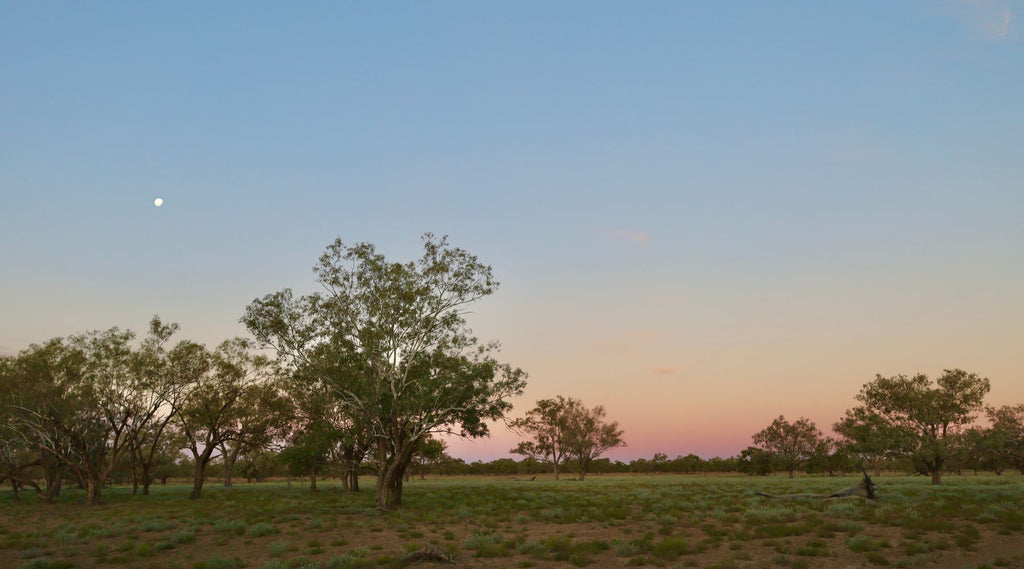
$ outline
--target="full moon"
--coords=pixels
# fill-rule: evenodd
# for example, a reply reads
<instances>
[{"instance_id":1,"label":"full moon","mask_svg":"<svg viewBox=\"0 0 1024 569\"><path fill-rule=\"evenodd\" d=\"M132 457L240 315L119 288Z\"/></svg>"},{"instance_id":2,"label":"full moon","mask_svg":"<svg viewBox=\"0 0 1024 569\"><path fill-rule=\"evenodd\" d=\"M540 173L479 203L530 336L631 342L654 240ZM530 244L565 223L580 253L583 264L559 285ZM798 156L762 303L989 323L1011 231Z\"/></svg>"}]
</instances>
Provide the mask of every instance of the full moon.
<instances>
[{"instance_id":1,"label":"full moon","mask_svg":"<svg viewBox=\"0 0 1024 569\"><path fill-rule=\"evenodd\" d=\"M154 205L157 207L159 207L163 205L164 201L162 198L156 198L154 201Z\"/></svg>"}]
</instances>

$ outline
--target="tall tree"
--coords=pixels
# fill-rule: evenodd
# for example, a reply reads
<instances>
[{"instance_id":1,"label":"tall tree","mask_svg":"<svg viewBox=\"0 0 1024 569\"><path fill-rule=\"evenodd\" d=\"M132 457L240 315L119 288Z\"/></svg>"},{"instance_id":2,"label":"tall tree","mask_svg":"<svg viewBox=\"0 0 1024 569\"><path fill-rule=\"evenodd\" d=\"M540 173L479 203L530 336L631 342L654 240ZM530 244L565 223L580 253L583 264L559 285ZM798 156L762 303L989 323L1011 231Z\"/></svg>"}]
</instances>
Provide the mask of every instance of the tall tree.
<instances>
[{"instance_id":1,"label":"tall tree","mask_svg":"<svg viewBox=\"0 0 1024 569\"><path fill-rule=\"evenodd\" d=\"M416 262L390 262L369 243L347 246L339 239L329 246L314 269L323 292L295 298L288 289L257 299L248 306L242 320L257 339L277 350L283 363L307 378L316 378L332 387L339 403L356 423L365 427L373 446L372 457L378 469L376 507L387 510L401 504L403 475L422 439L430 433L451 432L471 438L488 435L487 420L499 420L512 406L507 399L522 392L526 374L493 358L498 344L480 344L468 328L464 317L472 304L494 292L498 285L489 266L481 264L475 256L427 233L423 238L424 254Z\"/></svg>"},{"instance_id":2,"label":"tall tree","mask_svg":"<svg viewBox=\"0 0 1024 569\"><path fill-rule=\"evenodd\" d=\"M794 476L795 470L814 455L822 437L822 433L811 420L802 417L791 424L784 416L780 415L767 427L753 436L754 444L766 451L781 468L787 471L790 478Z\"/></svg>"},{"instance_id":3,"label":"tall tree","mask_svg":"<svg viewBox=\"0 0 1024 569\"><path fill-rule=\"evenodd\" d=\"M933 382L925 375L884 377L879 375L872 381L864 385L856 399L863 404L858 408L847 412L847 416L871 417L882 421L890 450L908 457L922 474L930 475L933 484L940 484L945 465L954 454L958 434L975 419L975 415L982 407L984 397L990 389L989 379L959 369L947 370Z\"/></svg>"}]
</instances>

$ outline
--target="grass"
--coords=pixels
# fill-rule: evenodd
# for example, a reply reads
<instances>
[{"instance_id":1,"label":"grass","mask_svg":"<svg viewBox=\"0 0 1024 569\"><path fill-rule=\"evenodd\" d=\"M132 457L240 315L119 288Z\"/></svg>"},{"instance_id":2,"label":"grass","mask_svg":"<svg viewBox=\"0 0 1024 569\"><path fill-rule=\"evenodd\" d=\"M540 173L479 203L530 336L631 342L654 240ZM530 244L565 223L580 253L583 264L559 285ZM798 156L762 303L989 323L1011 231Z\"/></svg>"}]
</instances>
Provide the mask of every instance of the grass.
<instances>
[{"instance_id":1,"label":"grass","mask_svg":"<svg viewBox=\"0 0 1024 569\"><path fill-rule=\"evenodd\" d=\"M154 487L150 496L132 496L126 488L105 489L106 502L98 507L82 506L80 493L68 488L53 506L0 494L0 567L164 567L181 569L246 567L251 569L399 567L406 554L432 545L455 556L462 567L508 567L797 567L890 566L897 567L1011 567L1021 565L1019 543L1024 532L1024 477L947 476L942 486L932 487L925 478L878 476L880 500L774 500L756 497L754 490L778 494L826 491L855 484L857 478L704 476L595 476L580 484L544 478L528 483L498 478L438 478L410 482L405 488L404 507L384 514L373 509L373 490L354 495L326 482L315 495L298 485L275 483L206 488L200 501L187 501L187 487Z\"/></svg>"}]
</instances>

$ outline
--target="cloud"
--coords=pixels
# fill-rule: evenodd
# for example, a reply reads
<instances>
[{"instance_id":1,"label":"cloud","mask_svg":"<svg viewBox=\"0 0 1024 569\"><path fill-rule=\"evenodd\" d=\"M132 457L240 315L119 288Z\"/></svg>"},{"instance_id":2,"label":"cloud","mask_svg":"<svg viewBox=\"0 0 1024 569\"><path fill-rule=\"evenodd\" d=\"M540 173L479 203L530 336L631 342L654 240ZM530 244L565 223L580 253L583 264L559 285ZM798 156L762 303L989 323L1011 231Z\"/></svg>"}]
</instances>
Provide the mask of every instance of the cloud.
<instances>
[{"instance_id":1,"label":"cloud","mask_svg":"<svg viewBox=\"0 0 1024 569\"><path fill-rule=\"evenodd\" d=\"M658 366L660 367L655 367L650 370L653 373L661 375L669 375L674 373L679 370L677 367L667 366Z\"/></svg>"},{"instance_id":2,"label":"cloud","mask_svg":"<svg viewBox=\"0 0 1024 569\"><path fill-rule=\"evenodd\" d=\"M990 40L1002 40L1011 36L1014 30L1014 8L1024 6L1024 2L1017 0L951 0L954 12L959 19L975 31Z\"/></svg>"},{"instance_id":3,"label":"cloud","mask_svg":"<svg viewBox=\"0 0 1024 569\"><path fill-rule=\"evenodd\" d=\"M611 232L611 234L614 238L631 242L642 245L646 243L649 239L649 235L645 233L619 230Z\"/></svg>"}]
</instances>

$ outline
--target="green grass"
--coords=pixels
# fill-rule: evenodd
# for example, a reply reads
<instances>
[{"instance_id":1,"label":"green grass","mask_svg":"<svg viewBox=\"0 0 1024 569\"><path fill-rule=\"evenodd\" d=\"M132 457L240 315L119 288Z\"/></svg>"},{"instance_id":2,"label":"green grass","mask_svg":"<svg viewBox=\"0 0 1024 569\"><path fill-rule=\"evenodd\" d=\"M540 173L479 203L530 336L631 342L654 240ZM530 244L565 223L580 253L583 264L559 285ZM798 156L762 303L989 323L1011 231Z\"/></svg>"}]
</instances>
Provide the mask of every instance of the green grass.
<instances>
[{"instance_id":1,"label":"green grass","mask_svg":"<svg viewBox=\"0 0 1024 569\"><path fill-rule=\"evenodd\" d=\"M580 484L540 477L529 484L496 477L427 479L406 484L401 511L382 513L374 509L372 488L354 496L327 482L315 494L296 484L243 484L227 489L210 484L199 501L188 501L185 486L154 487L150 496L132 496L126 488L104 489L105 503L94 508L81 505L81 493L68 488L54 505L25 500L16 502L0 492L0 566L123 566L187 568L238 567L396 567L405 554L430 544L450 551L469 565L546 568L621 565L658 567L815 566L816 559L826 558L852 566L939 567L944 559L964 560L963 566L1016 566L1021 560L985 552L990 539L1014 544L1024 537L1024 478L1015 475L946 477L943 485L933 488L925 478L877 476L880 500L772 500L755 496L755 490L773 493L819 493L855 484L858 477L811 477L595 476Z\"/></svg>"}]
</instances>

